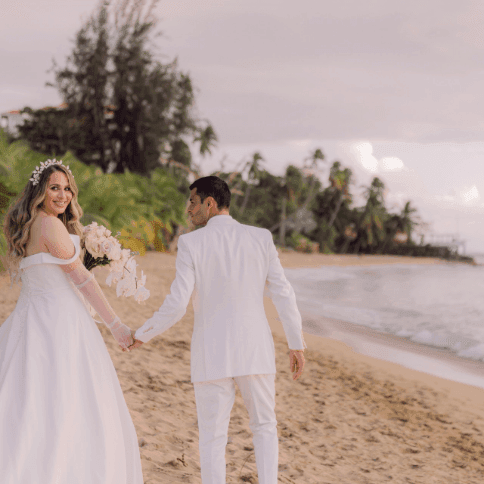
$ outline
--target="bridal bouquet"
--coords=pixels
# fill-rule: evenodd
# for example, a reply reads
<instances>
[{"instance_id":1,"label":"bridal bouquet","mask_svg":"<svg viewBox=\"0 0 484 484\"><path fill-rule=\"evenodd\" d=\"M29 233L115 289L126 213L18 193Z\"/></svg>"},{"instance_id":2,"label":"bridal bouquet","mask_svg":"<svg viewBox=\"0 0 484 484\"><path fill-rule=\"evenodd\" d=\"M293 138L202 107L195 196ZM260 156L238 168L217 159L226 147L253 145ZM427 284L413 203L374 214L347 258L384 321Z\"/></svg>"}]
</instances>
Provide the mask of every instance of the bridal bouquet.
<instances>
[{"instance_id":1,"label":"bridal bouquet","mask_svg":"<svg viewBox=\"0 0 484 484\"><path fill-rule=\"evenodd\" d=\"M136 273L137 264L130 250L122 248L120 242L111 233L106 227L99 225L94 222L84 228L83 241L86 251L83 262L88 271L97 266L108 266L109 274L106 280L106 285L117 284L116 289L117 297L122 296L126 297L133 296L135 300L139 303L148 299L150 295L150 291L145 288L146 278L142 271L139 279Z\"/></svg>"}]
</instances>

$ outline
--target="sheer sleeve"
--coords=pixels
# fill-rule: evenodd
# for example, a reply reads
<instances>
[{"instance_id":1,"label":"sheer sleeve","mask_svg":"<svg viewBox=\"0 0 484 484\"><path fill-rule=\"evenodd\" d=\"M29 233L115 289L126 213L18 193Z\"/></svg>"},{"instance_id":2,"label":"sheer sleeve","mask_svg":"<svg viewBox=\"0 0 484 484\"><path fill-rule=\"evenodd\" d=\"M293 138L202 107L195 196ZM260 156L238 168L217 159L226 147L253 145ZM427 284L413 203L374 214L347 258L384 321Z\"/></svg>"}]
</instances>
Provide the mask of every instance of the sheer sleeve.
<instances>
[{"instance_id":1,"label":"sheer sleeve","mask_svg":"<svg viewBox=\"0 0 484 484\"><path fill-rule=\"evenodd\" d=\"M116 340L121 347L125 348L133 343L130 329L126 325L122 324L104 295L104 293L95 279L93 274L86 269L79 257L72 262L60 265L76 286L79 291L97 312L105 324L110 330ZM42 231L42 238L50 253L54 257L58 259L65 259L69 260L73 258L75 254L75 249L74 244L67 231L63 223L58 219L54 217L47 217L43 220Z\"/></svg>"},{"instance_id":2,"label":"sheer sleeve","mask_svg":"<svg viewBox=\"0 0 484 484\"><path fill-rule=\"evenodd\" d=\"M121 347L126 348L133 343L130 328L123 324L121 322L107 300L102 290L96 280L93 273L89 272L82 264L78 264L74 269L67 273L77 288L99 315L105 324L110 330L116 340Z\"/></svg>"}]
</instances>

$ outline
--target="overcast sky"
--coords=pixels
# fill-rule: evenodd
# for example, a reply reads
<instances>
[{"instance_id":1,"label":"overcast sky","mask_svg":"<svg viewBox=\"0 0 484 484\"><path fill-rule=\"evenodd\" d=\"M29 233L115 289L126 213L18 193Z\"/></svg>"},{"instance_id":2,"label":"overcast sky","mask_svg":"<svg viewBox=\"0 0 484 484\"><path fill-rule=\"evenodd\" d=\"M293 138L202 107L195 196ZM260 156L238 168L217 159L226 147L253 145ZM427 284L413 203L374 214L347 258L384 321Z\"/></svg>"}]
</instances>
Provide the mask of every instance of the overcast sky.
<instances>
[{"instance_id":1,"label":"overcast sky","mask_svg":"<svg viewBox=\"0 0 484 484\"><path fill-rule=\"evenodd\" d=\"M257 150L265 157L269 171L282 174L288 163L299 164L316 147L323 148L328 164L321 176L325 181L330 164L337 159L355 171L355 194L376 175L388 185L387 203L397 211L410 198L434 233L460 233L471 252L484 252L484 129L484 3L472 0L340 0L336 1L314 0L243 0L163 0L157 8L164 36L156 42L166 61L178 56L180 69L189 72L197 89L198 116L210 120L219 136L219 148L202 165L207 174L226 156L226 169ZM97 0L0 0L0 112L29 106L38 107L62 102L54 89L44 87L54 57L61 65L70 50L75 33L98 4Z\"/></svg>"}]
</instances>

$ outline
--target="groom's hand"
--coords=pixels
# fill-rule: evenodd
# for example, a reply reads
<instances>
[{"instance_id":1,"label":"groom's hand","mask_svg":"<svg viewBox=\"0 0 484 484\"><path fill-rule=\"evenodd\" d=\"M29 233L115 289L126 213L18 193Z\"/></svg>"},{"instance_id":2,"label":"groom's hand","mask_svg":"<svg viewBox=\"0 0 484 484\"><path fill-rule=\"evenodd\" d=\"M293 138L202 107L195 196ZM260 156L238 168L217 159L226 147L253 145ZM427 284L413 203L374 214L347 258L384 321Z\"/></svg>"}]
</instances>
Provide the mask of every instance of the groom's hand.
<instances>
[{"instance_id":1,"label":"groom's hand","mask_svg":"<svg viewBox=\"0 0 484 484\"><path fill-rule=\"evenodd\" d=\"M305 363L304 354L304 350L291 350L289 355L290 359L290 370L293 374L293 380L297 380L302 374Z\"/></svg>"},{"instance_id":2,"label":"groom's hand","mask_svg":"<svg viewBox=\"0 0 484 484\"><path fill-rule=\"evenodd\" d=\"M131 331L132 341L133 341L131 345L127 348L122 350L125 351L130 351L133 349L140 347L143 343L142 341L136 339L135 336L136 331L134 330Z\"/></svg>"},{"instance_id":3,"label":"groom's hand","mask_svg":"<svg viewBox=\"0 0 484 484\"><path fill-rule=\"evenodd\" d=\"M129 349L131 350L139 347L144 344L143 343L143 342L139 340L135 339L133 344Z\"/></svg>"},{"instance_id":4,"label":"groom's hand","mask_svg":"<svg viewBox=\"0 0 484 484\"><path fill-rule=\"evenodd\" d=\"M133 345L135 340L134 339L132 329L128 340L125 343L125 345L119 345L123 352L128 351L130 351L131 346Z\"/></svg>"}]
</instances>

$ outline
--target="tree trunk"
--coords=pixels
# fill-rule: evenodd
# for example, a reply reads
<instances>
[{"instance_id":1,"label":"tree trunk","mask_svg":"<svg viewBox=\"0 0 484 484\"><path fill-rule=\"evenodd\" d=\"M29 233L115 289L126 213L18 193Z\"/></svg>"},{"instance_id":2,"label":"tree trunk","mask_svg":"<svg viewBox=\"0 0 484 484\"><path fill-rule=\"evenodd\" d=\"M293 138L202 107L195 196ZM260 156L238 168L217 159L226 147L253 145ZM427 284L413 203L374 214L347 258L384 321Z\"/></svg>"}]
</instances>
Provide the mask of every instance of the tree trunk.
<instances>
[{"instance_id":1,"label":"tree trunk","mask_svg":"<svg viewBox=\"0 0 484 484\"><path fill-rule=\"evenodd\" d=\"M361 243L361 233L360 235L359 233L360 237L357 236L357 242L354 250L354 254L358 254L359 252L360 247Z\"/></svg>"},{"instance_id":2,"label":"tree trunk","mask_svg":"<svg viewBox=\"0 0 484 484\"><path fill-rule=\"evenodd\" d=\"M253 186L249 184L246 190L243 202L241 208L240 207L239 217L242 217L243 214L247 205L251 190L252 187Z\"/></svg>"},{"instance_id":3,"label":"tree trunk","mask_svg":"<svg viewBox=\"0 0 484 484\"><path fill-rule=\"evenodd\" d=\"M283 198L282 203L282 209L281 220L279 230L279 242L280 246L285 247L285 242L286 220L286 206L287 202L286 198Z\"/></svg>"},{"instance_id":4,"label":"tree trunk","mask_svg":"<svg viewBox=\"0 0 484 484\"><path fill-rule=\"evenodd\" d=\"M239 196L239 192L238 194L237 191L240 191L241 185L241 183L237 183L237 184L234 188L235 192L234 193L234 197L232 198L231 205L236 208L238 200ZM232 189L231 190L232 192Z\"/></svg>"},{"instance_id":5,"label":"tree trunk","mask_svg":"<svg viewBox=\"0 0 484 484\"><path fill-rule=\"evenodd\" d=\"M311 179L308 191L308 194L307 198L303 204L302 207L304 209L308 208L310 203L311 203L316 194L317 193L313 193L315 184L315 180L314 175Z\"/></svg>"},{"instance_id":6,"label":"tree trunk","mask_svg":"<svg viewBox=\"0 0 484 484\"><path fill-rule=\"evenodd\" d=\"M269 228L270 233L271 232L275 232L274 231L281 227L282 220L276 223L276 224ZM290 216L285 218L285 222L287 223L289 221L293 222L295 221L294 218L297 214L298 213L297 211L292 215Z\"/></svg>"},{"instance_id":7,"label":"tree trunk","mask_svg":"<svg viewBox=\"0 0 484 484\"><path fill-rule=\"evenodd\" d=\"M329 228L331 228L338 214L343 202L343 196L341 192L335 209L328 224L329 226Z\"/></svg>"},{"instance_id":8,"label":"tree trunk","mask_svg":"<svg viewBox=\"0 0 484 484\"><path fill-rule=\"evenodd\" d=\"M340 251L341 254L346 254L351 240L349 237L345 236L345 241Z\"/></svg>"}]
</instances>

